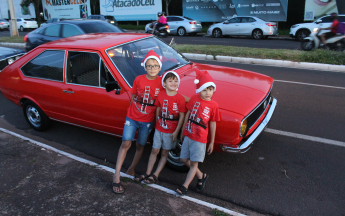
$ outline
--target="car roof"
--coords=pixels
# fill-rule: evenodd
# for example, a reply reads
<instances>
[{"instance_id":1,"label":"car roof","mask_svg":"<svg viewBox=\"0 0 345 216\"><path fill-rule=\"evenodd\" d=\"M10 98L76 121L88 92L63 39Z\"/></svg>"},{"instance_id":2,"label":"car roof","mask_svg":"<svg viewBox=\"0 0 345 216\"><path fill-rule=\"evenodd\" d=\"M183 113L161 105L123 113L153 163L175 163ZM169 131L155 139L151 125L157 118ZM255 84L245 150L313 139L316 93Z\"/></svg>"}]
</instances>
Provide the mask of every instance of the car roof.
<instances>
[{"instance_id":1,"label":"car roof","mask_svg":"<svg viewBox=\"0 0 345 216\"><path fill-rule=\"evenodd\" d=\"M128 33L92 33L90 34L85 34L61 39L43 44L39 47L52 48L59 48L63 47L81 49L85 49L102 50L118 45L129 42L147 37L154 37L150 34Z\"/></svg>"}]
</instances>

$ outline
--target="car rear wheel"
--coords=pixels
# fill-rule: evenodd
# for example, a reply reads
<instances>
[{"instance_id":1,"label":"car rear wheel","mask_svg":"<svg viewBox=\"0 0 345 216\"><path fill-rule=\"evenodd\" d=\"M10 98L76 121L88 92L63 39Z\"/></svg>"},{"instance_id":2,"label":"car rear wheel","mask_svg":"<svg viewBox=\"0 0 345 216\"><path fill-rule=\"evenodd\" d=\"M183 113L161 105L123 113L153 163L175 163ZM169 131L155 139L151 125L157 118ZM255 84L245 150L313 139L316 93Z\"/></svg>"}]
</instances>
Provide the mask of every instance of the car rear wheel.
<instances>
[{"instance_id":1,"label":"car rear wheel","mask_svg":"<svg viewBox=\"0 0 345 216\"><path fill-rule=\"evenodd\" d=\"M255 29L252 33L252 37L255 39L262 39L263 38L263 34L261 30L259 29Z\"/></svg>"},{"instance_id":2,"label":"car rear wheel","mask_svg":"<svg viewBox=\"0 0 345 216\"><path fill-rule=\"evenodd\" d=\"M214 29L212 33L212 36L216 38L218 38L222 36L222 33L221 29L217 29L219 28L215 29Z\"/></svg>"},{"instance_id":3,"label":"car rear wheel","mask_svg":"<svg viewBox=\"0 0 345 216\"><path fill-rule=\"evenodd\" d=\"M186 35L186 30L182 27L180 27L177 32L177 33L179 36L183 36Z\"/></svg>"},{"instance_id":4,"label":"car rear wheel","mask_svg":"<svg viewBox=\"0 0 345 216\"><path fill-rule=\"evenodd\" d=\"M22 26L20 26L20 31L23 32L24 31L24 27Z\"/></svg>"},{"instance_id":5,"label":"car rear wheel","mask_svg":"<svg viewBox=\"0 0 345 216\"><path fill-rule=\"evenodd\" d=\"M297 32L296 36L296 40L301 41L306 37L309 36L310 32L306 30L301 30Z\"/></svg>"},{"instance_id":6,"label":"car rear wheel","mask_svg":"<svg viewBox=\"0 0 345 216\"><path fill-rule=\"evenodd\" d=\"M176 171L181 172L185 172L189 170L189 168L183 164L180 160L180 154L181 150L182 142L179 142L176 147L176 148L169 151L169 154L167 159L167 163L166 163L168 167Z\"/></svg>"},{"instance_id":7,"label":"car rear wheel","mask_svg":"<svg viewBox=\"0 0 345 216\"><path fill-rule=\"evenodd\" d=\"M32 128L38 131L43 131L47 129L51 126L51 121L47 115L34 103L33 102L28 100L29 101L24 102L23 107L23 109L24 115L27 121Z\"/></svg>"}]
</instances>

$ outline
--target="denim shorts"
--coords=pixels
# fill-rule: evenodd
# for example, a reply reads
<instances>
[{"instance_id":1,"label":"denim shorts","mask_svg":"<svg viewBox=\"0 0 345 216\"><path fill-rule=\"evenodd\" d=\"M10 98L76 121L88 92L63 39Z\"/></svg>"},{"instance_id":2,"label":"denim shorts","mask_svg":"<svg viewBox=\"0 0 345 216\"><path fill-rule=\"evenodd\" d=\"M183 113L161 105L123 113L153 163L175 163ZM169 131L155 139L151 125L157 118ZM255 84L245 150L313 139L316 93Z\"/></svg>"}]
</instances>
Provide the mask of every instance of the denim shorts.
<instances>
[{"instance_id":1,"label":"denim shorts","mask_svg":"<svg viewBox=\"0 0 345 216\"><path fill-rule=\"evenodd\" d=\"M203 162L205 157L206 147L206 143L203 143L195 141L187 137L185 137L181 148L180 158L185 159L190 159L190 161L197 162Z\"/></svg>"},{"instance_id":2,"label":"denim shorts","mask_svg":"<svg viewBox=\"0 0 345 216\"><path fill-rule=\"evenodd\" d=\"M153 127L153 122L141 122L133 120L127 117L126 116L126 120L123 132L122 139L123 141L128 140L133 141L135 137L136 130L138 129L138 136L136 140L140 145L145 146L147 142L148 137Z\"/></svg>"},{"instance_id":3,"label":"denim shorts","mask_svg":"<svg viewBox=\"0 0 345 216\"><path fill-rule=\"evenodd\" d=\"M178 141L179 140L177 140L173 142L173 138L171 137L172 133L166 133L159 131L156 128L153 141L153 148L158 149L162 148L166 150L170 150L175 148Z\"/></svg>"}]
</instances>

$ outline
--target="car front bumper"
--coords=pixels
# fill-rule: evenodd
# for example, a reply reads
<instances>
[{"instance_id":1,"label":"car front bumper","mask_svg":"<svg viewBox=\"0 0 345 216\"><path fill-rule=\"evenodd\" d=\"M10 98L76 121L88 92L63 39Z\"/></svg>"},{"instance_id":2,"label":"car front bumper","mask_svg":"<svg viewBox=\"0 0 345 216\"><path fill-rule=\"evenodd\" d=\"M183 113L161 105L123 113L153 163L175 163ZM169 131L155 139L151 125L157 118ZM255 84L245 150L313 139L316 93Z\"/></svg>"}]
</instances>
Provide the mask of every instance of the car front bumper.
<instances>
[{"instance_id":1,"label":"car front bumper","mask_svg":"<svg viewBox=\"0 0 345 216\"><path fill-rule=\"evenodd\" d=\"M221 145L220 146L220 147L223 152L234 153L244 153L250 149L253 143L259 136L264 130L267 126L272 117L277 104L277 101L274 97L266 116L265 117L262 122L250 136L242 143L237 146L239 147L232 147Z\"/></svg>"},{"instance_id":2,"label":"car front bumper","mask_svg":"<svg viewBox=\"0 0 345 216\"><path fill-rule=\"evenodd\" d=\"M4 25L0 25L0 29L8 29L9 28L9 24L2 24Z\"/></svg>"}]
</instances>

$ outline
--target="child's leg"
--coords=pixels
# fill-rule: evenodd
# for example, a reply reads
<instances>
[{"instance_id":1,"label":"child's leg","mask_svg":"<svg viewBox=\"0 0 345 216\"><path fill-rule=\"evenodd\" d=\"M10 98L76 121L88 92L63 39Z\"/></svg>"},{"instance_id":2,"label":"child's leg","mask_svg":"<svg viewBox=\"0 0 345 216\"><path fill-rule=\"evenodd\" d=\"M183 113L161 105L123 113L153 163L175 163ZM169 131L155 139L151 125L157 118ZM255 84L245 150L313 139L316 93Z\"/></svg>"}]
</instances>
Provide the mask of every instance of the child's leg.
<instances>
[{"instance_id":1,"label":"child's leg","mask_svg":"<svg viewBox=\"0 0 345 216\"><path fill-rule=\"evenodd\" d=\"M170 150L162 149L161 153L161 157L159 163L158 163L156 171L155 170L154 174L157 178L164 167L167 161L168 155Z\"/></svg>"},{"instance_id":2,"label":"child's leg","mask_svg":"<svg viewBox=\"0 0 345 216\"><path fill-rule=\"evenodd\" d=\"M122 165L126 156L127 152L131 145L132 141L130 140L123 140L121 146L119 150L116 165L116 169L113 178L113 182L115 183L119 183L120 181L120 173ZM116 187L112 188L116 191L120 191L121 189Z\"/></svg>"},{"instance_id":3,"label":"child's leg","mask_svg":"<svg viewBox=\"0 0 345 216\"><path fill-rule=\"evenodd\" d=\"M152 149L149 160L147 169L146 174L149 174L150 175L152 171L154 165L156 161L158 153L160 152L160 149L152 148Z\"/></svg>"},{"instance_id":4,"label":"child's leg","mask_svg":"<svg viewBox=\"0 0 345 216\"><path fill-rule=\"evenodd\" d=\"M192 162L188 159L182 159L181 157L180 161L185 164L185 165L191 169L191 164ZM196 174L194 174L193 179L195 175L196 175L198 179L201 179L203 176L203 174L199 169L197 165L196 170ZM188 177L189 172L187 175L187 179Z\"/></svg>"},{"instance_id":5,"label":"child's leg","mask_svg":"<svg viewBox=\"0 0 345 216\"><path fill-rule=\"evenodd\" d=\"M141 158L144 150L144 146L140 145L137 141L136 144L136 150L132 163L128 169L126 173L126 174L130 175L134 175L135 173L135 169Z\"/></svg>"}]
</instances>

